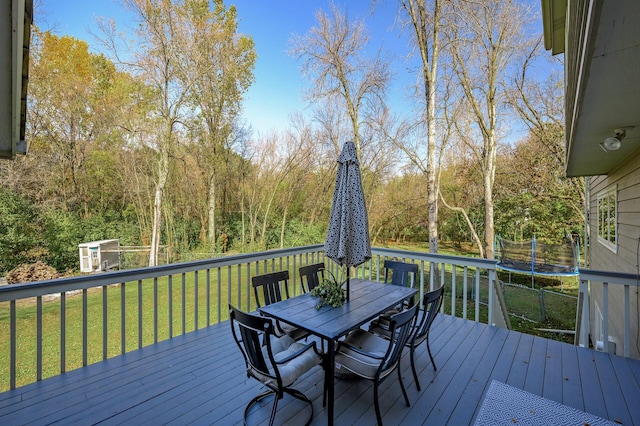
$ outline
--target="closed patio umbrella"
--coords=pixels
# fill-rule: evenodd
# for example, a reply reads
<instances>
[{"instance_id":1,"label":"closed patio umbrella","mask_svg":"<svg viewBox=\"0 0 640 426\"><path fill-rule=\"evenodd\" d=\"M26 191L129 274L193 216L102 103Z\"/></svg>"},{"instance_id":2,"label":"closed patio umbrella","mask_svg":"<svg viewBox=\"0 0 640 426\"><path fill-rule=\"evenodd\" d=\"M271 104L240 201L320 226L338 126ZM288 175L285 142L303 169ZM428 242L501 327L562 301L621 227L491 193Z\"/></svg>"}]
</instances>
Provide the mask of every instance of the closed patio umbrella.
<instances>
[{"instance_id":1,"label":"closed patio umbrella","mask_svg":"<svg viewBox=\"0 0 640 426\"><path fill-rule=\"evenodd\" d=\"M347 301L349 297L349 268L363 263L371 258L371 251L368 227L368 219L355 143L349 141L345 143L342 151L338 159L338 168L336 178L336 182L327 236L325 244L325 255L339 264L347 266Z\"/></svg>"}]
</instances>

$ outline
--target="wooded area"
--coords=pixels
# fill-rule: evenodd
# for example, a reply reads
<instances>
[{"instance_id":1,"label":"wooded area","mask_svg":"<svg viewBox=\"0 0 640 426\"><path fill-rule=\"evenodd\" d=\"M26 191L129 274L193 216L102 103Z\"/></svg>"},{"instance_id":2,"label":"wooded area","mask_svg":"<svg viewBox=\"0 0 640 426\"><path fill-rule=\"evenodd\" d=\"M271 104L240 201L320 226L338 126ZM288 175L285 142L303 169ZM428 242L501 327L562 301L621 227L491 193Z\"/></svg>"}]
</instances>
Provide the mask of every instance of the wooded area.
<instances>
[{"instance_id":1,"label":"wooded area","mask_svg":"<svg viewBox=\"0 0 640 426\"><path fill-rule=\"evenodd\" d=\"M102 54L91 53L86 41L34 29L30 61L27 128L28 155L0 163L0 273L40 259L60 271L78 271L78 243L117 237L123 245L151 246L149 265L157 264L160 245L170 246L174 262L196 253L248 252L324 242L329 215L338 155L345 141L354 140L358 148L373 245L395 241L424 244L437 253L438 242L473 243L474 254L492 258L495 234L516 240L534 235L541 241L557 242L569 234L582 235L584 195L582 179L564 179L564 136L562 63L542 51L540 34L531 34L527 27L537 17L522 1L398 0L398 31L408 32L423 66L417 71L413 98L414 112L409 118L391 110L386 101L392 76L389 66L394 57L381 50L374 57L367 54L368 33L363 17L352 18L337 6L316 12L316 26L291 38L291 55L298 58L310 88L307 94L313 113L294 117L287 131L256 136L241 118L243 96L252 83L256 56L251 35L238 33L236 8L218 0L167 1L121 0L140 26L132 43L121 37L115 22L101 22ZM513 129L528 128L527 137L514 141Z\"/></svg>"}]
</instances>

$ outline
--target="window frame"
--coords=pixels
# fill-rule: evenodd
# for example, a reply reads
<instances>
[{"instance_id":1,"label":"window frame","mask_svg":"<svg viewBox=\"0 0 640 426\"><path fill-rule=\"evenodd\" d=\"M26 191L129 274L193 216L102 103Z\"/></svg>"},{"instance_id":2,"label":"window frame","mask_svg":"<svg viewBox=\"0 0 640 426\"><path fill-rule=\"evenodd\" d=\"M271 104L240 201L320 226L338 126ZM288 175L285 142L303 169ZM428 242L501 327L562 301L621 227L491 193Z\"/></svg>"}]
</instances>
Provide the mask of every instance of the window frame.
<instances>
[{"instance_id":1,"label":"window frame","mask_svg":"<svg viewBox=\"0 0 640 426\"><path fill-rule=\"evenodd\" d=\"M618 235L617 184L614 184L597 194L596 211L597 219L597 238L598 242L613 252L617 254L618 242Z\"/></svg>"}]
</instances>

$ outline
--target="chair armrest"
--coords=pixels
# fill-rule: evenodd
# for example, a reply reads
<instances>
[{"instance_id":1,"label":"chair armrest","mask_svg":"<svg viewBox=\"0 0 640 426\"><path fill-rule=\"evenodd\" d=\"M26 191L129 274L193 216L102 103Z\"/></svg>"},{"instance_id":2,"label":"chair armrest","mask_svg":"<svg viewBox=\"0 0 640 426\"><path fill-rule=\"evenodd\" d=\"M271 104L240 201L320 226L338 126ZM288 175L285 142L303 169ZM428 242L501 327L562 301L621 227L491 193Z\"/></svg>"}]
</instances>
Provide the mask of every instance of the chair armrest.
<instances>
[{"instance_id":1,"label":"chair armrest","mask_svg":"<svg viewBox=\"0 0 640 426\"><path fill-rule=\"evenodd\" d=\"M316 342L314 341L310 343L309 343L294 353L282 359L275 362L277 365L284 364L301 355L305 352L311 348L313 348L316 353L318 353L317 349L316 348Z\"/></svg>"}]
</instances>

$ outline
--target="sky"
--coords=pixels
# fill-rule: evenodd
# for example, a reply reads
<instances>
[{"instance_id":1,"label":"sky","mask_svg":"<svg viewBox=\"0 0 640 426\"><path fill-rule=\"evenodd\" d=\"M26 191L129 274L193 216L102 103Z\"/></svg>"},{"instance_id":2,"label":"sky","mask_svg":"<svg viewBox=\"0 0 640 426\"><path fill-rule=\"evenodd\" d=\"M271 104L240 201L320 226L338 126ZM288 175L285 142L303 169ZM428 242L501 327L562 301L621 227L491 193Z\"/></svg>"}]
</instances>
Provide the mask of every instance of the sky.
<instances>
[{"instance_id":1,"label":"sky","mask_svg":"<svg viewBox=\"0 0 640 426\"><path fill-rule=\"evenodd\" d=\"M315 14L318 9L329 10L329 0L226 0L225 5L235 4L237 11L240 32L253 37L258 58L254 69L255 81L246 95L244 105L244 118L254 131L254 135L266 135L273 131L282 131L287 128L292 114L299 112L308 113L307 103L304 99L304 92L309 83L300 72L301 62L287 54L290 40L293 34L305 35L315 24ZM96 17L114 18L119 28L127 31L127 16L118 3L111 0L40 0L41 10L35 17L36 24L43 30L49 29L59 36L68 35L87 41L91 50L97 52L98 43L92 33L97 34ZM334 0L335 4L343 8L345 4L350 18L364 18L368 30L371 36L370 47L373 51L383 48L400 57L394 64L396 77L390 92L397 95L391 101L392 108L395 98L398 104L404 99L414 78L413 74L407 72L408 62L402 58L407 56L409 49L407 40L400 37L398 28L394 26L397 5L395 1L380 1L371 15L370 0Z\"/></svg>"}]
</instances>

